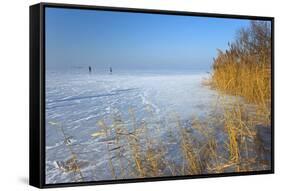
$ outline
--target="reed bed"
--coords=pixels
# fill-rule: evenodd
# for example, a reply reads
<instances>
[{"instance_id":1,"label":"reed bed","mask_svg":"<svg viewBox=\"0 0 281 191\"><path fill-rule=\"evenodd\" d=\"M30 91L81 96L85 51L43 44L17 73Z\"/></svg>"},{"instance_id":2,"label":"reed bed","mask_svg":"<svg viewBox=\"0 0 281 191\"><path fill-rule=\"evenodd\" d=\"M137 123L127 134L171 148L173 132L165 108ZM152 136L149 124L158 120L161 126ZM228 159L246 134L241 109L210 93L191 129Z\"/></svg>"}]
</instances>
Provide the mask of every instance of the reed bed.
<instances>
[{"instance_id":1,"label":"reed bed","mask_svg":"<svg viewBox=\"0 0 281 191\"><path fill-rule=\"evenodd\" d=\"M248 28L242 28L237 34L237 38L233 43L229 44L229 48L225 51L218 50L218 56L214 59L212 76L208 84L214 89L219 91L223 101L220 101L220 105L224 108L224 114L223 119L228 138L229 161L234 162L236 165L236 171L241 171L243 166L245 170L249 170L251 165L237 165L242 162L255 163L262 161L261 157L252 158L249 154L249 150L258 150L251 142L261 142L259 135L261 131L260 127L264 128L270 133L271 119L271 32L269 23L262 21L252 21ZM226 100L226 95L234 96L235 99L230 105ZM255 155L261 155L258 151ZM263 135L263 139L268 135ZM260 162L258 165L263 166Z\"/></svg>"},{"instance_id":2,"label":"reed bed","mask_svg":"<svg viewBox=\"0 0 281 191\"><path fill-rule=\"evenodd\" d=\"M229 48L225 51L218 50L218 56L214 59L212 76L210 82L211 86L215 89L227 94L235 96L240 96L249 103L255 104L259 109L260 115L266 117L266 123L270 123L271 97L271 32L269 23L264 21L252 21L249 27L241 29L238 33L237 38L233 43L229 44Z\"/></svg>"}]
</instances>

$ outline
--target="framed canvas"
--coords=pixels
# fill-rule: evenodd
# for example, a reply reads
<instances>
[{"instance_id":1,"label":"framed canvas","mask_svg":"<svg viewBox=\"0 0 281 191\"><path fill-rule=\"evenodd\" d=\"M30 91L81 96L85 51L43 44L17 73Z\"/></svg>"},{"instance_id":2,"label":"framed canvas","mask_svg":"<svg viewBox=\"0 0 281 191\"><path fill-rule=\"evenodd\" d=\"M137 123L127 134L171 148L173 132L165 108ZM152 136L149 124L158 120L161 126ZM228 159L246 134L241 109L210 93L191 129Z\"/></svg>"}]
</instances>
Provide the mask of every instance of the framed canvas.
<instances>
[{"instance_id":1,"label":"framed canvas","mask_svg":"<svg viewBox=\"0 0 281 191\"><path fill-rule=\"evenodd\" d=\"M270 17L187 12L61 4L42 3L30 6L30 185L42 188L66 186L88 185L181 179L264 174L274 173L274 18Z\"/></svg>"}]
</instances>

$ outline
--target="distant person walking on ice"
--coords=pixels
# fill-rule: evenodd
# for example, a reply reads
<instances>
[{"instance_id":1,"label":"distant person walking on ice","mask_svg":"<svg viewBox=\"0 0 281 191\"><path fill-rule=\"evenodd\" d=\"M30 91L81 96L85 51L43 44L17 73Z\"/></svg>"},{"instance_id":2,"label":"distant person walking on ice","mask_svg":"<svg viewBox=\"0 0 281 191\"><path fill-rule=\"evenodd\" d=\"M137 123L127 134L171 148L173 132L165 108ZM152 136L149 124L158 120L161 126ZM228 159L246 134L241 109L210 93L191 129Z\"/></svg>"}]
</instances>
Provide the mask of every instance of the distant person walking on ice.
<instances>
[{"instance_id":1,"label":"distant person walking on ice","mask_svg":"<svg viewBox=\"0 0 281 191\"><path fill-rule=\"evenodd\" d=\"M112 67L110 67L110 74L112 74Z\"/></svg>"},{"instance_id":2,"label":"distant person walking on ice","mask_svg":"<svg viewBox=\"0 0 281 191\"><path fill-rule=\"evenodd\" d=\"M88 68L89 69L89 73L91 73L92 69L90 65Z\"/></svg>"}]
</instances>

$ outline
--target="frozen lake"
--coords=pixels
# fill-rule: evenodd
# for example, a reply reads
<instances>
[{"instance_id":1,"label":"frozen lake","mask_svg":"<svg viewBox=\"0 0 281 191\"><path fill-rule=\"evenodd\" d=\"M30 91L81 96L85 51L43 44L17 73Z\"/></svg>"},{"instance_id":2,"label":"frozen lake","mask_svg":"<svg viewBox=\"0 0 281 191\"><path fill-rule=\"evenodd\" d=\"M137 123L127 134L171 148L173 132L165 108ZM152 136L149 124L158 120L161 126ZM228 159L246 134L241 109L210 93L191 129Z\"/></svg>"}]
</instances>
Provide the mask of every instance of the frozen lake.
<instances>
[{"instance_id":1,"label":"frozen lake","mask_svg":"<svg viewBox=\"0 0 281 191\"><path fill-rule=\"evenodd\" d=\"M126 73L100 74L83 72L54 72L48 71L46 75L46 183L52 183L69 182L73 181L73 175L61 172L58 166L58 161L64 161L69 158L72 152L76 153L79 159L83 161L80 166L82 171L85 175L84 180L92 180L94 176L92 171L95 171L99 176L93 180L103 180L110 179L109 173L104 170L107 166L102 139L93 139L92 135L100 131L100 127L96 126L99 120L103 120L106 124L110 125L116 116L122 118L123 123L132 129L132 114L134 120L138 123L146 122L148 127L153 128L153 124L158 123L165 123L165 125L161 125L161 131L153 136L156 138L165 136L169 123L173 123L173 116L177 116L182 120L190 120L193 116L200 117L204 117L210 111L211 107L216 101L217 96L216 92L201 84L203 79L208 77L207 72L172 73L174 72L148 73L141 72L131 73ZM67 145L71 145L71 152Z\"/></svg>"}]
</instances>

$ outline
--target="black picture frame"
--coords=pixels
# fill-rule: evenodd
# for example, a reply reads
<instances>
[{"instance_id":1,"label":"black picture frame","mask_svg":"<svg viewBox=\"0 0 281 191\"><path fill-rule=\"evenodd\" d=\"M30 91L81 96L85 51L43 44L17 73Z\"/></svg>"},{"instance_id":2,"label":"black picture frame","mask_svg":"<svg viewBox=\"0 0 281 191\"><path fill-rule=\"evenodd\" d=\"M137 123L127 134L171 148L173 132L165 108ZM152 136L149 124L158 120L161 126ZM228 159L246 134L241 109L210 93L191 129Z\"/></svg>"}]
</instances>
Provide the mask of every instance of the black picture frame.
<instances>
[{"instance_id":1,"label":"black picture frame","mask_svg":"<svg viewBox=\"0 0 281 191\"><path fill-rule=\"evenodd\" d=\"M218 177L237 176L247 175L270 174L274 173L274 17L267 17L243 15L220 14L212 13L203 13L149 9L142 9L114 7L93 6L85 5L62 4L48 3L40 3L35 5L30 6L30 77L30 114L29 112L30 117L29 162L29 184L36 187L41 188L63 187L70 186L96 185L103 184L130 183L152 181L177 180L184 179ZM272 50L271 53L271 89L272 87L271 96L271 129L271 169L269 170L244 172L234 173L235 172L216 174L194 175L181 176L146 178L138 179L110 180L106 181L84 182L76 183L72 182L68 183L50 184L45 184L45 8L47 7L93 10L114 11L121 12L144 13L171 15L194 16L220 18L233 18L255 20L265 20L271 22L271 34L272 38L271 45Z\"/></svg>"}]
</instances>

